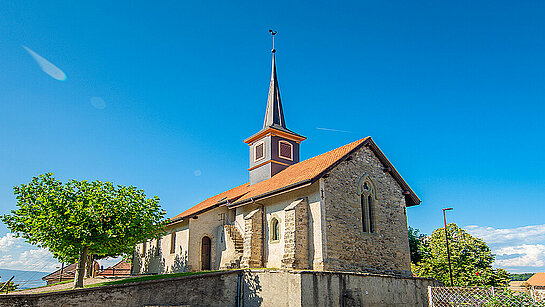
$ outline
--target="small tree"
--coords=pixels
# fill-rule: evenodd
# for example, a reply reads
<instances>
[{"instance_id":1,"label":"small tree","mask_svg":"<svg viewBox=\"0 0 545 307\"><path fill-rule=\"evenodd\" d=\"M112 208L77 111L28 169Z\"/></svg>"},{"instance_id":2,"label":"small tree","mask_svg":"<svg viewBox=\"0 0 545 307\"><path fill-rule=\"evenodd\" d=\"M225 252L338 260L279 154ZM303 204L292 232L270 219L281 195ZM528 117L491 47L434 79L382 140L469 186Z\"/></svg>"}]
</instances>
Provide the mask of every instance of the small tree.
<instances>
[{"instance_id":1,"label":"small tree","mask_svg":"<svg viewBox=\"0 0 545 307\"><path fill-rule=\"evenodd\" d=\"M486 243L482 240L472 236L452 222L447 226L454 283L455 286L506 286L509 280L509 274L503 269L493 269L492 264L495 258ZM428 239L428 243L422 259L415 265L413 265L413 269L418 276L434 278L450 286L449 270L446 247L445 236L445 232L443 228L437 228Z\"/></svg>"},{"instance_id":2,"label":"small tree","mask_svg":"<svg viewBox=\"0 0 545 307\"><path fill-rule=\"evenodd\" d=\"M19 285L14 283L15 282L9 281L9 283L7 282L0 282L0 293L6 293L11 292L17 289ZM7 285L5 284L8 283Z\"/></svg>"},{"instance_id":3,"label":"small tree","mask_svg":"<svg viewBox=\"0 0 545 307\"><path fill-rule=\"evenodd\" d=\"M148 239L160 236L164 230L164 219L165 211L160 208L158 196L147 199L144 191L131 186L114 186L111 182L92 181L94 182L71 180L64 184L54 178L52 172L33 178L30 183L14 187L18 209L13 211L11 215L5 215L1 218L15 234L24 238L30 243L49 249L58 261L71 262L78 261L74 283L74 288L83 287L83 279L88 253L100 258L108 256L131 255L135 245Z\"/></svg>"},{"instance_id":4,"label":"small tree","mask_svg":"<svg viewBox=\"0 0 545 307\"><path fill-rule=\"evenodd\" d=\"M425 254L429 251L429 246L426 234L421 234L419 230L411 227L408 227L408 235L410 251L411 264L416 264L420 262L424 258Z\"/></svg>"}]
</instances>

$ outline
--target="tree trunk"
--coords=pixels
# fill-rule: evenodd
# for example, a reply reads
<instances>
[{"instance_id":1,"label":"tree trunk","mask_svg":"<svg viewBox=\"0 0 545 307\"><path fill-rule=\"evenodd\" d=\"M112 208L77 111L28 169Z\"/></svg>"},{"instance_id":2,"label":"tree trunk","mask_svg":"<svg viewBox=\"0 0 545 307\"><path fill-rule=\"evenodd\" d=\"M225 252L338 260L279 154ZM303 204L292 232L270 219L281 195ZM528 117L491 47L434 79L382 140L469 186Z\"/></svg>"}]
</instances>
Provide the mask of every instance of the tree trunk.
<instances>
[{"instance_id":1,"label":"tree trunk","mask_svg":"<svg viewBox=\"0 0 545 307\"><path fill-rule=\"evenodd\" d=\"M85 275L86 278L93 277L94 263L94 255L90 254L92 255L88 255L87 259Z\"/></svg>"},{"instance_id":2,"label":"tree trunk","mask_svg":"<svg viewBox=\"0 0 545 307\"><path fill-rule=\"evenodd\" d=\"M84 246L80 251L79 257L77 265L76 272L74 280L74 289L79 288L83 288L83 280L85 272L85 265L87 258L88 246Z\"/></svg>"}]
</instances>

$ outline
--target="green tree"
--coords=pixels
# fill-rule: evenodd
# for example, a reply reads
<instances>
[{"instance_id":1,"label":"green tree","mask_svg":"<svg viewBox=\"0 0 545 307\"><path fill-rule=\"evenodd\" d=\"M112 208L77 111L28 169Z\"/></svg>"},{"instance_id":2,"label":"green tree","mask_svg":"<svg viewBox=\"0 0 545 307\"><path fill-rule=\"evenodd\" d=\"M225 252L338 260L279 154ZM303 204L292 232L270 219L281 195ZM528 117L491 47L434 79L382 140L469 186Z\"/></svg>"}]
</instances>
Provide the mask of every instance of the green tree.
<instances>
[{"instance_id":1,"label":"green tree","mask_svg":"<svg viewBox=\"0 0 545 307\"><path fill-rule=\"evenodd\" d=\"M483 240L473 237L455 224L452 223L447 225L454 284L456 286L506 286L509 280L509 274L503 269L495 269L491 267L495 257L491 252L488 246ZM444 228L439 228L434 231L428 239L428 245L423 257L420 262L413 266L413 270L419 277L429 277L434 278L450 286L449 269L447 255Z\"/></svg>"},{"instance_id":2,"label":"green tree","mask_svg":"<svg viewBox=\"0 0 545 307\"><path fill-rule=\"evenodd\" d=\"M419 230L411 227L408 228L408 233L410 252L411 263L416 264L420 262L428 251L429 250L427 237L425 234L421 234Z\"/></svg>"},{"instance_id":3,"label":"green tree","mask_svg":"<svg viewBox=\"0 0 545 307\"><path fill-rule=\"evenodd\" d=\"M15 282L10 281L9 284L6 285L7 282L0 282L0 289L1 289L0 293L6 293L11 292L17 289L19 285L14 283Z\"/></svg>"},{"instance_id":4,"label":"green tree","mask_svg":"<svg viewBox=\"0 0 545 307\"><path fill-rule=\"evenodd\" d=\"M108 256L131 255L135 245L148 239L160 236L164 230L164 219L165 211L161 209L158 197L146 198L144 191L131 186L114 186L111 182L70 180L64 184L54 178L52 172L33 178L30 183L14 187L18 209L13 211L11 215L5 215L1 218L16 235L24 238L30 243L49 249L59 261L72 263L77 260L78 264L74 281L74 288L83 287L83 276L88 255L95 255L99 258Z\"/></svg>"},{"instance_id":5,"label":"green tree","mask_svg":"<svg viewBox=\"0 0 545 307\"><path fill-rule=\"evenodd\" d=\"M520 274L510 274L510 280L513 281L526 281L536 273L522 273Z\"/></svg>"}]
</instances>

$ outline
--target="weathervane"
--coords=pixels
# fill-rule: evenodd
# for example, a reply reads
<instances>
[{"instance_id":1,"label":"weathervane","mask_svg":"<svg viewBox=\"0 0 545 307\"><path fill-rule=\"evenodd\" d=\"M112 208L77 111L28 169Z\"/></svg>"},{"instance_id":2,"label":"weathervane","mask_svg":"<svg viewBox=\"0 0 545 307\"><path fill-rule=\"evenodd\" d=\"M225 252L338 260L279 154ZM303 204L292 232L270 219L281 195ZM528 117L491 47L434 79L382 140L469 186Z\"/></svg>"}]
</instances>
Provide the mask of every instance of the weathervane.
<instances>
[{"instance_id":1,"label":"weathervane","mask_svg":"<svg viewBox=\"0 0 545 307\"><path fill-rule=\"evenodd\" d=\"M277 31L273 31L272 29L269 29L269 33L270 32L272 36L273 46L272 53L275 53L276 51L274 47L274 37L277 33Z\"/></svg>"}]
</instances>

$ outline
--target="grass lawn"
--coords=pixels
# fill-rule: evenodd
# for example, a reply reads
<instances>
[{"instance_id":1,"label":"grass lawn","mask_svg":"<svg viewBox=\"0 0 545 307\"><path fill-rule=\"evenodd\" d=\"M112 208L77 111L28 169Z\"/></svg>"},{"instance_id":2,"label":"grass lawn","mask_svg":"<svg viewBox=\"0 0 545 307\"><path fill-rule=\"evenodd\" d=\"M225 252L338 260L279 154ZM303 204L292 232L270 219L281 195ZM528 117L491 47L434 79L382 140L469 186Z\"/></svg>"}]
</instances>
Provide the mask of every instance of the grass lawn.
<instances>
[{"instance_id":1,"label":"grass lawn","mask_svg":"<svg viewBox=\"0 0 545 307\"><path fill-rule=\"evenodd\" d=\"M103 286L110 285L116 285L130 283L145 281L150 280L156 280L187 276L204 274L216 272L222 272L219 270L215 271L210 271L188 272L167 274L155 275L151 275L135 277L113 280L108 281L107 279L103 282L85 285L85 278L84 281L84 288L90 288ZM69 283L73 283L73 280L65 281L49 285L33 288L43 290L35 293L45 293L72 290L71 288L51 289L52 286ZM11 292L11 293L15 293L19 291L32 290L30 289L19 289Z\"/></svg>"},{"instance_id":2,"label":"grass lawn","mask_svg":"<svg viewBox=\"0 0 545 307\"><path fill-rule=\"evenodd\" d=\"M171 278L186 276L204 274L216 272L222 272L220 271L200 271L198 272L190 272L176 273L168 274L152 275L136 277L116 280L93 284L84 286L84 288L88 288L109 285L116 285L121 284L138 282L151 280L155 280Z\"/></svg>"}]
</instances>

